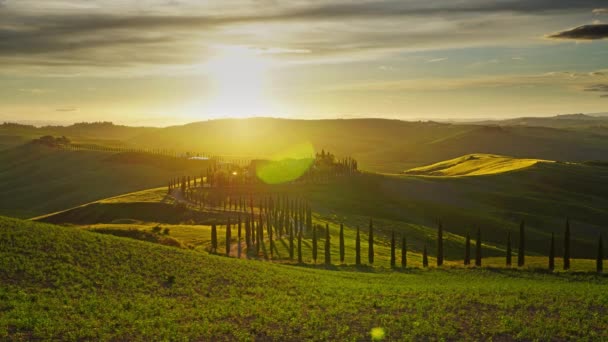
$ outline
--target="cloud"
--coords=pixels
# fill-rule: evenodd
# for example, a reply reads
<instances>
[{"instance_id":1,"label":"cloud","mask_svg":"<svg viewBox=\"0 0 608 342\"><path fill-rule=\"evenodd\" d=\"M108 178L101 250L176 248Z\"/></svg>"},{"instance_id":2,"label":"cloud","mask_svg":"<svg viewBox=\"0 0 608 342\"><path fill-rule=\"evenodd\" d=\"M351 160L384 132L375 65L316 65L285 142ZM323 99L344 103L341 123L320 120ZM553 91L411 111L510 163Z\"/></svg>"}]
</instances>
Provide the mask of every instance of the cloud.
<instances>
[{"instance_id":1,"label":"cloud","mask_svg":"<svg viewBox=\"0 0 608 342\"><path fill-rule=\"evenodd\" d=\"M496 75L456 78L434 78L412 79L393 81L381 81L352 83L344 85L337 85L327 89L331 91L362 91L379 91L383 92L396 91L438 91L489 88L511 88L553 86L558 86L570 88L576 91L582 90L603 92L608 84L600 83L607 79L605 70L588 73L583 73L564 71L535 74L509 75Z\"/></svg>"},{"instance_id":2,"label":"cloud","mask_svg":"<svg viewBox=\"0 0 608 342\"><path fill-rule=\"evenodd\" d=\"M449 58L445 57L443 58L436 58L428 60L427 59L427 63L434 63L444 61L448 59Z\"/></svg>"},{"instance_id":3,"label":"cloud","mask_svg":"<svg viewBox=\"0 0 608 342\"><path fill-rule=\"evenodd\" d=\"M597 15L608 14L608 8L597 8L592 11L592 13Z\"/></svg>"},{"instance_id":4,"label":"cloud","mask_svg":"<svg viewBox=\"0 0 608 342\"><path fill-rule=\"evenodd\" d=\"M72 112L80 110L78 109L80 108L70 107L62 107L64 108L60 108L54 109L58 112Z\"/></svg>"},{"instance_id":5,"label":"cloud","mask_svg":"<svg viewBox=\"0 0 608 342\"><path fill-rule=\"evenodd\" d=\"M591 25L585 25L553 34L548 36L548 38L557 39L563 39L586 40L594 40L608 38L608 24L593 24Z\"/></svg>"},{"instance_id":6,"label":"cloud","mask_svg":"<svg viewBox=\"0 0 608 342\"><path fill-rule=\"evenodd\" d=\"M604 83L606 84L595 84L588 86L584 88L584 91L591 92L597 92L601 93L600 97L604 98L608 97L608 83Z\"/></svg>"},{"instance_id":7,"label":"cloud","mask_svg":"<svg viewBox=\"0 0 608 342\"><path fill-rule=\"evenodd\" d=\"M277 1L259 10L268 0L239 2L239 7L214 2L151 0L143 6L114 1L86 2L71 0L49 1L22 0L6 3L0 12L0 64L15 67L2 70L5 74L15 70L38 74L51 73L52 69L81 74L103 69L99 74L109 74L110 70L154 68L158 66L191 66L202 63L212 54L214 45L229 43L265 51L274 58L306 63L366 58L371 59L408 50L457 48L490 45L509 45L524 41L533 41L544 32L543 25L554 25L555 17L569 16L573 13L585 13L602 7L606 0L514 0L494 2L475 0L403 1L399 0L358 2L341 0L297 1Z\"/></svg>"}]
</instances>

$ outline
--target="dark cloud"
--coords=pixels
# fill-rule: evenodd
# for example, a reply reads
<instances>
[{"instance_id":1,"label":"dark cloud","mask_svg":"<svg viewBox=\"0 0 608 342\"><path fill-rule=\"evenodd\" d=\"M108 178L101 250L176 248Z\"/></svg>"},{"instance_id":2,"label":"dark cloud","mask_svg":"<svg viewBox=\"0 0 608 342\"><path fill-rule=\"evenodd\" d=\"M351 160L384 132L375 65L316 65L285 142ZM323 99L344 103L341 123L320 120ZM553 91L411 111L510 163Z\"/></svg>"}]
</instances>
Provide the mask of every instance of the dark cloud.
<instances>
[{"instance_id":1,"label":"dark cloud","mask_svg":"<svg viewBox=\"0 0 608 342\"><path fill-rule=\"evenodd\" d=\"M554 39L563 39L586 40L594 40L608 38L608 24L594 24L592 25L585 25L581 26L568 30L556 33L547 37Z\"/></svg>"},{"instance_id":2,"label":"dark cloud","mask_svg":"<svg viewBox=\"0 0 608 342\"><path fill-rule=\"evenodd\" d=\"M599 97L606 98L608 97L608 84L595 84L584 88L584 91L592 92L596 92L601 93Z\"/></svg>"}]
</instances>

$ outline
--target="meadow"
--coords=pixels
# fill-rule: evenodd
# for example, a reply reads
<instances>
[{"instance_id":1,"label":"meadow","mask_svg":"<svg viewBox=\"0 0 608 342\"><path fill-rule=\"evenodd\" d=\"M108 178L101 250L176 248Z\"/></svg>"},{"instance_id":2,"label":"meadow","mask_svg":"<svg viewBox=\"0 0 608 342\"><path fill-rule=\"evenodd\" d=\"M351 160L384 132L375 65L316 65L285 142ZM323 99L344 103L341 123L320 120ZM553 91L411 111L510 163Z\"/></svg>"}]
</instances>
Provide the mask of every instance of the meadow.
<instances>
[{"instance_id":1,"label":"meadow","mask_svg":"<svg viewBox=\"0 0 608 342\"><path fill-rule=\"evenodd\" d=\"M608 318L604 313L608 300L605 288L608 278L589 273L575 272L552 274L540 271L511 270L499 268L465 269L460 268L388 270L374 267L347 268L301 267L250 260L241 260L45 224L0 218L0 261L1 297L0 337L15 340L48 339L77 340L81 339L148 340L153 339L214 340L252 340L269 339L292 340L370 340L372 336L404 340L538 340L561 339L598 340L607 338Z\"/></svg>"}]
</instances>

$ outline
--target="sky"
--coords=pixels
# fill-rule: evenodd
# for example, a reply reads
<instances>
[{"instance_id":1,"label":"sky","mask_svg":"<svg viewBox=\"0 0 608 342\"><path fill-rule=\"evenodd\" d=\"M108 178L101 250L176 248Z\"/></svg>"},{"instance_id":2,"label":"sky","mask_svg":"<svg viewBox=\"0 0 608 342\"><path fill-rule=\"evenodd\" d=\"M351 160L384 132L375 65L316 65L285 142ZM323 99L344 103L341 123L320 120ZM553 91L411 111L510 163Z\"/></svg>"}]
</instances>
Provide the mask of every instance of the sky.
<instances>
[{"instance_id":1,"label":"sky","mask_svg":"<svg viewBox=\"0 0 608 342\"><path fill-rule=\"evenodd\" d=\"M213 1L185 0L0 0L0 121L63 123L90 121L109 121L132 125L167 125L225 117L265 116L309 119L320 118L382 117L409 120L492 119L577 113L608 112L608 2L604 0L401 0L379 1L323 0L235 0Z\"/></svg>"}]
</instances>

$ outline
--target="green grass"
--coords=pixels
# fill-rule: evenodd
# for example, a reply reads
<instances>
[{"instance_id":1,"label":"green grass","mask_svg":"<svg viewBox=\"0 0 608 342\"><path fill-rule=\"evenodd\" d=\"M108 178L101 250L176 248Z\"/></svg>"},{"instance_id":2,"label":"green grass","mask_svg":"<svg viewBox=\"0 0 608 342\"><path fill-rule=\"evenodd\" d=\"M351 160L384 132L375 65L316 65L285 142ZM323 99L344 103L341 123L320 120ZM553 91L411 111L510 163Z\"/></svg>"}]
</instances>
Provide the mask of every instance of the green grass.
<instances>
[{"instance_id":1,"label":"green grass","mask_svg":"<svg viewBox=\"0 0 608 342\"><path fill-rule=\"evenodd\" d=\"M562 339L598 340L608 338L607 291L608 278L586 273L547 274L542 272L496 269L411 269L397 272L374 268L340 268L328 270L214 256L192 251L50 225L0 218L0 312L0 339L21 340L41 339L80 340L261 340L370 340L372 328L381 328L389 340L457 340L504 339L539 340Z\"/></svg>"},{"instance_id":2,"label":"green grass","mask_svg":"<svg viewBox=\"0 0 608 342\"><path fill-rule=\"evenodd\" d=\"M426 166L418 167L405 171L405 174L435 176L475 176L495 174L514 171L533 166L540 162L550 162L550 161L535 159L520 159L503 156L486 154L470 154L464 156Z\"/></svg>"}]
</instances>

